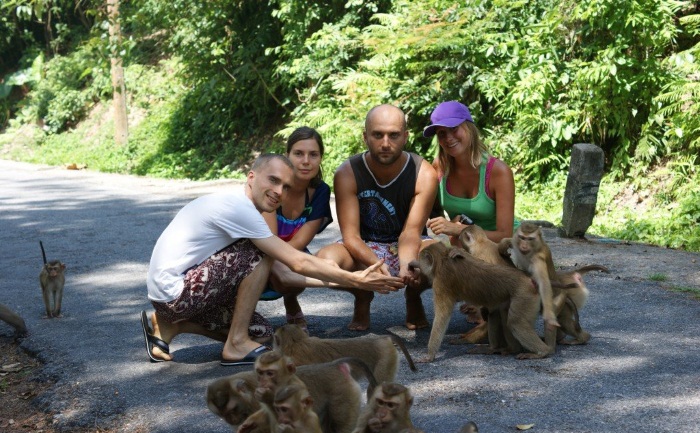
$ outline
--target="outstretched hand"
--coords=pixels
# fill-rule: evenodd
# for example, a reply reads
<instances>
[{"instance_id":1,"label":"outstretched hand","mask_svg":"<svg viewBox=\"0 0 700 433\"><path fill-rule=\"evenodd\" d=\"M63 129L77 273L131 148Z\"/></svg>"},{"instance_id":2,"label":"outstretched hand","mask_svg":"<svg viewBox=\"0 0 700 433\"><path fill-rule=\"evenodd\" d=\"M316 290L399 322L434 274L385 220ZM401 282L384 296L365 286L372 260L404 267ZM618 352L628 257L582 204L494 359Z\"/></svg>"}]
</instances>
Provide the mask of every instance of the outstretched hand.
<instances>
[{"instance_id":1,"label":"outstretched hand","mask_svg":"<svg viewBox=\"0 0 700 433\"><path fill-rule=\"evenodd\" d=\"M385 294L395 291L404 287L405 285L402 278L386 275L382 272L384 263L384 260L380 260L363 270L354 272L359 277L358 288Z\"/></svg>"}]
</instances>

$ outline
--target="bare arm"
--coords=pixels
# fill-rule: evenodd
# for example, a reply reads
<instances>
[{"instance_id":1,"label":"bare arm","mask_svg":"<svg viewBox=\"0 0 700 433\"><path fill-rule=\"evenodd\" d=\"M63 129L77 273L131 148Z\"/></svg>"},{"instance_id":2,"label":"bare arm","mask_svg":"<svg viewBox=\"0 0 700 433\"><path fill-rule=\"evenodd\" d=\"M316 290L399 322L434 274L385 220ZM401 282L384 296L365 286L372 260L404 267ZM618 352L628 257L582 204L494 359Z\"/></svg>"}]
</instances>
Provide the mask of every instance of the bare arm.
<instances>
[{"instance_id":1,"label":"bare arm","mask_svg":"<svg viewBox=\"0 0 700 433\"><path fill-rule=\"evenodd\" d=\"M250 239L253 243L265 253L289 267L293 272L317 279L330 281L345 287L350 287L383 293L394 291L404 286L403 281L399 278L387 276L374 271L379 266L379 262L362 272L348 272L317 257L297 250L276 236L272 236L264 239Z\"/></svg>"},{"instance_id":2,"label":"bare arm","mask_svg":"<svg viewBox=\"0 0 700 433\"><path fill-rule=\"evenodd\" d=\"M513 233L514 215L515 190L514 179L512 171L504 162L497 160L492 167L490 183L490 192L496 203L496 231L486 231L487 237L494 242L498 242L502 239L512 237Z\"/></svg>"},{"instance_id":3,"label":"bare arm","mask_svg":"<svg viewBox=\"0 0 700 433\"><path fill-rule=\"evenodd\" d=\"M408 264L417 258L421 244L421 234L432 209L436 195L438 183L437 174L433 168L427 161L423 160L417 176L415 194L411 202L409 213L402 232L399 238L398 247L399 265L400 263L399 277L403 278L406 284L412 283L411 274L408 269Z\"/></svg>"},{"instance_id":4,"label":"bare arm","mask_svg":"<svg viewBox=\"0 0 700 433\"><path fill-rule=\"evenodd\" d=\"M338 222L343 240L343 244L359 267L372 265L378 261L378 257L365 243L361 238L360 233L360 215L359 202L357 198L357 185L349 161L345 161L337 170L334 179L334 185L336 200L336 209L338 218ZM380 269L385 275L389 275L388 266L384 265Z\"/></svg>"}]
</instances>

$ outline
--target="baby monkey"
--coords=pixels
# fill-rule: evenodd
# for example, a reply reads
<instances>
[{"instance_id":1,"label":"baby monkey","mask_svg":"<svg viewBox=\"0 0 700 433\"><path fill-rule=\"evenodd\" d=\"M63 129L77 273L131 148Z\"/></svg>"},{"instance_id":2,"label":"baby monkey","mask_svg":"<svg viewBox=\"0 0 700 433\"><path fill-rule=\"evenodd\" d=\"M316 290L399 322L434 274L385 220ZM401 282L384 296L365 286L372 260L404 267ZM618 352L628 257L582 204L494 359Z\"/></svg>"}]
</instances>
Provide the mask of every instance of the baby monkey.
<instances>
[{"instance_id":1,"label":"baby monkey","mask_svg":"<svg viewBox=\"0 0 700 433\"><path fill-rule=\"evenodd\" d=\"M43 301L45 306L47 318L57 317L61 317L61 309L62 295L65 282L64 272L67 266L58 260L47 261L42 241L40 245L44 262L39 277L42 293Z\"/></svg>"}]
</instances>

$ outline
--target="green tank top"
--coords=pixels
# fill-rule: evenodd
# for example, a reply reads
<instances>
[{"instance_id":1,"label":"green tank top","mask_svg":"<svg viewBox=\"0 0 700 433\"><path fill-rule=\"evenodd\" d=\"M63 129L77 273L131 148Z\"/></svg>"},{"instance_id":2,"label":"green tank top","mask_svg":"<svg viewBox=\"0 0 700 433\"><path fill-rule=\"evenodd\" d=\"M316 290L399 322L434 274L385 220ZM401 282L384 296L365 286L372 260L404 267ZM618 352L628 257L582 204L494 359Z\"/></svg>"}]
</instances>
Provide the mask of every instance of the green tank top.
<instances>
[{"instance_id":1,"label":"green tank top","mask_svg":"<svg viewBox=\"0 0 700 433\"><path fill-rule=\"evenodd\" d=\"M447 213L451 221L455 216L462 214L469 216L475 224L488 231L496 230L496 206L495 201L488 196L485 189L486 170L489 159L489 155L483 154L479 172L479 185L477 195L473 198L463 198L454 196L448 193L446 184L447 180L447 176L443 176L439 184L438 198L443 209ZM514 218L514 229L519 226L519 221Z\"/></svg>"}]
</instances>

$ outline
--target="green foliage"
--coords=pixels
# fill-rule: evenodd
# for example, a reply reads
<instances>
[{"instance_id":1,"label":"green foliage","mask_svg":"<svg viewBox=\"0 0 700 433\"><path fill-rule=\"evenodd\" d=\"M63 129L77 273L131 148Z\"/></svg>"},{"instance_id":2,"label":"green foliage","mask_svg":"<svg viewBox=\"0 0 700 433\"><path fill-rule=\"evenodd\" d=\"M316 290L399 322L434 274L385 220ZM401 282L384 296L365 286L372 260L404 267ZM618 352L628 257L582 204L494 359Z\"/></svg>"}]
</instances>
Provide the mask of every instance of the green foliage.
<instances>
[{"instance_id":1,"label":"green foliage","mask_svg":"<svg viewBox=\"0 0 700 433\"><path fill-rule=\"evenodd\" d=\"M598 212L590 233L700 251L698 177L700 138L700 19L692 2L671 0L543 0L521 1L489 0L332 0L327 2L292 0L216 0L207 2L142 0L122 3L123 44L109 43L103 2L79 1L11 0L0 5L0 125L7 127L0 144L10 143L12 156L50 163L84 163L101 170L171 177L210 178L239 176L258 152L282 149L282 141L293 128L305 124L319 129L326 144L324 179L331 184L334 169L350 155L365 149L361 136L365 114L374 105L388 102L400 106L408 114L409 148L432 160L437 145L420 134L433 108L442 100L457 99L468 105L489 149L515 169L517 185L516 216L559 222L571 145L587 141L605 149L607 172L599 191ZM108 56L116 51L124 57L130 117L128 146L114 148L110 121L92 122L111 101ZM45 127L36 144L17 143L21 128L38 123ZM631 192L651 191L643 206L624 200Z\"/></svg>"}]
</instances>

